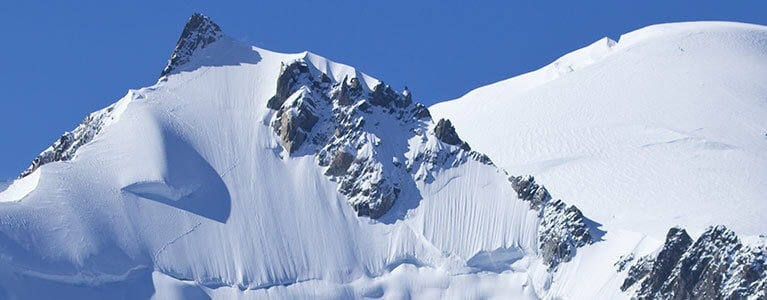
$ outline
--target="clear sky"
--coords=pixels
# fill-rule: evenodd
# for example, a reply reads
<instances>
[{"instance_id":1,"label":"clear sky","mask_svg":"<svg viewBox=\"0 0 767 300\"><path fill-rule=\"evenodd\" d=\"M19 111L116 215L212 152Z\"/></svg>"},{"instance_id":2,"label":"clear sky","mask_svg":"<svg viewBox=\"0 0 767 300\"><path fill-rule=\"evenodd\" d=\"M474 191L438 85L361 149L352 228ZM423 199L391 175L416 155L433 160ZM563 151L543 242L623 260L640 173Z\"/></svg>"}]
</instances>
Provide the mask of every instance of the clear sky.
<instances>
[{"instance_id":1,"label":"clear sky","mask_svg":"<svg viewBox=\"0 0 767 300\"><path fill-rule=\"evenodd\" d=\"M400 89L407 84L418 101L429 104L456 98L472 89L536 69L571 51L587 45L605 36L618 39L621 34L652 24L681 21L708 20L729 20L767 25L767 1L630 1L626 0L598 1L400 1L240 1L65 1L11 0L0 3L0 180L14 177L65 131L73 128L89 113L113 103L130 89L152 85L165 64L186 20L194 11L206 14L219 24L228 35L260 47L281 52L298 52L309 50L339 62L349 64Z\"/></svg>"}]
</instances>

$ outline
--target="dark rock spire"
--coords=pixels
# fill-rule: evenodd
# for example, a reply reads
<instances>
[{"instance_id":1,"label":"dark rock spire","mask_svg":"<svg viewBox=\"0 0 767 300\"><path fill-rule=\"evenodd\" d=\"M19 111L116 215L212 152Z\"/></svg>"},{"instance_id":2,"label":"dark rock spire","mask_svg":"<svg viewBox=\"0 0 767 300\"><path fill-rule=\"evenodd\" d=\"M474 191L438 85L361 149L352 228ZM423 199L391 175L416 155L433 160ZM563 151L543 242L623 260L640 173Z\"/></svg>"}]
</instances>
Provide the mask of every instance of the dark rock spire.
<instances>
[{"instance_id":1,"label":"dark rock spire","mask_svg":"<svg viewBox=\"0 0 767 300\"><path fill-rule=\"evenodd\" d=\"M460 139L453 126L450 120L444 119L440 119L434 129L434 133L439 140L447 144L452 145L460 145L462 149L468 151L472 150L471 149L468 144Z\"/></svg>"},{"instance_id":2,"label":"dark rock spire","mask_svg":"<svg viewBox=\"0 0 767 300\"><path fill-rule=\"evenodd\" d=\"M174 73L177 68L190 61L196 51L204 48L213 43L223 36L223 32L219 26L208 17L196 12L190 18L186 24L166 66L160 75L162 77Z\"/></svg>"}]
</instances>

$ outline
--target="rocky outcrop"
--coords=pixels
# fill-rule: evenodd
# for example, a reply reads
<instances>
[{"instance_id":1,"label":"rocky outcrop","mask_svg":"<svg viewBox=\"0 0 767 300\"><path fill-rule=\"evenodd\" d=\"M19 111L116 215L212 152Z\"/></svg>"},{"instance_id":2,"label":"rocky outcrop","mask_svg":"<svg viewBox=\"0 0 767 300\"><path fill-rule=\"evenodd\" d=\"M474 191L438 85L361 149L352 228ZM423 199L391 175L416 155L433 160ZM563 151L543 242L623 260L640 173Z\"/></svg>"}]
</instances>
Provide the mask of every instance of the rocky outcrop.
<instances>
[{"instance_id":1,"label":"rocky outcrop","mask_svg":"<svg viewBox=\"0 0 767 300\"><path fill-rule=\"evenodd\" d=\"M576 206L569 206L563 201L558 199L553 201L551 196L545 187L536 183L534 177L528 176L511 176L509 180L519 199L529 202L531 210L538 211L541 219L538 229L538 245L539 255L550 270L556 269L560 263L570 261L576 254L578 248L593 242L592 236L581 211Z\"/></svg>"},{"instance_id":2,"label":"rocky outcrop","mask_svg":"<svg viewBox=\"0 0 767 300\"><path fill-rule=\"evenodd\" d=\"M382 82L374 87L373 91L370 95L370 104L378 106L387 107L401 97L399 94L398 94L387 85Z\"/></svg>"},{"instance_id":3,"label":"rocky outcrop","mask_svg":"<svg viewBox=\"0 0 767 300\"><path fill-rule=\"evenodd\" d=\"M309 92L302 91L280 108L273 123L275 131L280 137L280 141L285 149L292 154L304 143L312 129L319 119L316 115L314 102Z\"/></svg>"},{"instance_id":4,"label":"rocky outcrop","mask_svg":"<svg viewBox=\"0 0 767 300\"><path fill-rule=\"evenodd\" d=\"M629 270L629 274L621 287L623 291L635 290L635 298L644 299L761 299L767 298L767 252L763 238L758 245L747 245L741 242L735 233L723 226L709 227L694 243L684 230L679 228L671 228L661 250L654 258L650 256L643 258Z\"/></svg>"},{"instance_id":5,"label":"rocky outcrop","mask_svg":"<svg viewBox=\"0 0 767 300\"><path fill-rule=\"evenodd\" d=\"M413 101L412 94L406 85L403 90L402 95L403 95L405 99L405 103L412 103Z\"/></svg>"},{"instance_id":6,"label":"rocky outcrop","mask_svg":"<svg viewBox=\"0 0 767 300\"><path fill-rule=\"evenodd\" d=\"M270 123L283 148L291 155L315 155L320 166L327 167L324 174L338 183L338 191L346 197L349 204L359 215L380 218L394 205L405 185L413 185L409 181L426 180L430 173L441 168L451 168L472 160L490 163L486 156L469 150L462 141L456 145L446 143L430 132L431 118L427 108L421 104L413 102L410 92L399 94L389 86L379 81L371 91L357 78L345 77L338 82L302 59L282 65L274 96L267 101L267 107L275 111ZM417 136L421 142L419 151L412 151L405 141ZM438 141L445 146L433 147L431 141ZM445 131L454 130L451 124Z\"/></svg>"},{"instance_id":7,"label":"rocky outcrop","mask_svg":"<svg viewBox=\"0 0 767 300\"><path fill-rule=\"evenodd\" d=\"M407 88L402 94L397 93L389 86L381 82L375 86L373 90L370 94L370 103L377 106L386 107L396 106L398 108L404 108L413 105L412 96Z\"/></svg>"},{"instance_id":8,"label":"rocky outcrop","mask_svg":"<svg viewBox=\"0 0 767 300\"><path fill-rule=\"evenodd\" d=\"M20 174L19 178L27 176L43 165L53 162L72 160L79 148L92 140L101 131L105 121L112 116L114 105L89 115L72 131L66 132L47 149L38 155L27 169ZM190 18L186 24L167 64L161 73L160 77L174 73L178 67L190 61L196 51L213 43L223 36L222 29L209 18L196 12Z\"/></svg>"},{"instance_id":9,"label":"rocky outcrop","mask_svg":"<svg viewBox=\"0 0 767 300\"><path fill-rule=\"evenodd\" d=\"M114 105L88 115L74 130L65 133L48 148L42 152L34 159L29 167L20 174L18 178L24 177L32 173L41 166L52 162L65 161L71 160L75 155L78 149L95 138L101 131L106 120L112 117L112 113L114 109Z\"/></svg>"},{"instance_id":10,"label":"rocky outcrop","mask_svg":"<svg viewBox=\"0 0 767 300\"><path fill-rule=\"evenodd\" d=\"M325 168L325 175L338 184L338 189L358 215L379 218L385 215L396 202L405 187L418 181L431 182L437 171L458 166L469 161L492 164L487 156L471 150L468 144L462 140L449 120L442 119L433 125L428 109L421 104L412 101L412 95L408 89L400 95L389 86L379 82L372 90L366 90L360 79L345 77L337 82L305 61L299 60L282 65L274 96L267 101L267 106L275 111L271 123L284 149L291 155L315 155L320 166ZM563 262L567 262L576 254L577 248L592 242L592 237L580 210L559 200L553 201L546 188L537 184L531 175L509 178L519 199L530 202L530 209L537 211L540 218L538 230L539 244L539 256L551 270ZM413 145L402 141L419 141Z\"/></svg>"},{"instance_id":11,"label":"rocky outcrop","mask_svg":"<svg viewBox=\"0 0 767 300\"><path fill-rule=\"evenodd\" d=\"M304 84L311 83L311 76L309 68L307 64L302 62L294 63L288 65L282 64L280 74L278 77L276 91L275 95L267 101L267 107L274 110L279 110L290 95L297 89L296 87Z\"/></svg>"},{"instance_id":12,"label":"rocky outcrop","mask_svg":"<svg viewBox=\"0 0 767 300\"><path fill-rule=\"evenodd\" d=\"M530 202L531 209L540 210L541 206L549 201L551 197L549 193L544 186L536 184L534 177L529 175L524 176L509 177L513 189L517 192L517 196L521 199Z\"/></svg>"},{"instance_id":13,"label":"rocky outcrop","mask_svg":"<svg viewBox=\"0 0 767 300\"><path fill-rule=\"evenodd\" d=\"M465 142L461 140L456 131L450 120L444 119L440 119L434 129L434 133L439 140L447 144L452 145L456 145L467 151L471 150L470 146Z\"/></svg>"},{"instance_id":14,"label":"rocky outcrop","mask_svg":"<svg viewBox=\"0 0 767 300\"><path fill-rule=\"evenodd\" d=\"M667 279L672 273L673 269L693 242L691 238L684 229L676 227L669 230L663 247L655 259L647 257L640 263L635 264L629 271L629 275L624 281L621 287L624 291L637 282L641 280L642 284L641 289L647 291L659 291Z\"/></svg>"},{"instance_id":15,"label":"rocky outcrop","mask_svg":"<svg viewBox=\"0 0 767 300\"><path fill-rule=\"evenodd\" d=\"M347 106L352 104L352 98L360 95L361 90L357 81L356 88L352 89L347 83L348 81L348 77L345 77L338 88L331 93L331 100L336 101L340 105ZM330 83L330 78L324 75L323 80L327 79Z\"/></svg>"},{"instance_id":16,"label":"rocky outcrop","mask_svg":"<svg viewBox=\"0 0 767 300\"><path fill-rule=\"evenodd\" d=\"M543 214L540 225L538 229L539 249L539 253L546 265L551 269L555 269L560 263L570 261L576 254L577 248L592 243L592 237L583 217L582 212L576 207L571 205L569 206L560 199L544 203Z\"/></svg>"},{"instance_id":17,"label":"rocky outcrop","mask_svg":"<svg viewBox=\"0 0 767 300\"><path fill-rule=\"evenodd\" d=\"M361 216L368 216L375 219L381 217L392 207L399 196L402 183L398 181L392 176L387 176L387 170L384 170L382 164L372 159L366 159L352 164L345 176L341 178L338 190L349 198L349 203L356 212Z\"/></svg>"},{"instance_id":18,"label":"rocky outcrop","mask_svg":"<svg viewBox=\"0 0 767 300\"><path fill-rule=\"evenodd\" d=\"M426 119L430 120L432 118L430 113L428 109L423 105L419 103L416 103L414 113L414 117L417 119L422 120Z\"/></svg>"},{"instance_id":19,"label":"rocky outcrop","mask_svg":"<svg viewBox=\"0 0 767 300\"><path fill-rule=\"evenodd\" d=\"M639 259L636 263L629 268L628 274L621 287L621 291L625 291L637 282L647 277L647 276L652 270L654 261L652 257L648 256L644 256ZM628 261L624 258L617 264L621 266L618 269L619 272L623 271L628 263L634 259L634 254L629 254L627 258L631 258Z\"/></svg>"},{"instance_id":20,"label":"rocky outcrop","mask_svg":"<svg viewBox=\"0 0 767 300\"><path fill-rule=\"evenodd\" d=\"M343 151L338 151L329 166L325 173L326 176L341 176L346 174L349 168L354 160L354 155L348 153Z\"/></svg>"},{"instance_id":21,"label":"rocky outcrop","mask_svg":"<svg viewBox=\"0 0 767 300\"><path fill-rule=\"evenodd\" d=\"M195 13L190 18L186 24L166 66L160 74L161 77L174 73L178 67L190 61L196 51L204 48L218 40L223 36L223 32L220 27L209 18L199 13Z\"/></svg>"}]
</instances>

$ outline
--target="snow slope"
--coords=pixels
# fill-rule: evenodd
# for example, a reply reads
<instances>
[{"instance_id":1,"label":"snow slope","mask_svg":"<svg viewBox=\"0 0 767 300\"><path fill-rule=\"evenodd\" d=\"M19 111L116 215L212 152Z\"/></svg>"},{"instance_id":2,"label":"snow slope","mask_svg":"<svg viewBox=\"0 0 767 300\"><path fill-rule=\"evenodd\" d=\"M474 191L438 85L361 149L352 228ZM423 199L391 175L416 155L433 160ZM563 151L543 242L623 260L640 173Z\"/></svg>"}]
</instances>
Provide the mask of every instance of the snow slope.
<instances>
[{"instance_id":1,"label":"snow slope","mask_svg":"<svg viewBox=\"0 0 767 300\"><path fill-rule=\"evenodd\" d=\"M488 154L497 164L513 173L535 175L536 179L549 187L552 194L578 206L589 216L609 229L620 229L644 233L660 240L671 226L682 225L695 236L712 224L723 224L741 234L756 235L767 232L763 214L767 209L767 55L767 28L755 25L720 22L693 22L651 26L621 36L618 42L604 39L567 55L539 70L477 89L458 99L437 104L430 108L434 116L450 118L462 136L478 151Z\"/></svg>"},{"instance_id":2,"label":"snow slope","mask_svg":"<svg viewBox=\"0 0 767 300\"><path fill-rule=\"evenodd\" d=\"M35 189L38 183L40 177L38 172L22 178L17 179L12 182L0 182L0 202L4 202L19 201L25 197Z\"/></svg>"}]
</instances>

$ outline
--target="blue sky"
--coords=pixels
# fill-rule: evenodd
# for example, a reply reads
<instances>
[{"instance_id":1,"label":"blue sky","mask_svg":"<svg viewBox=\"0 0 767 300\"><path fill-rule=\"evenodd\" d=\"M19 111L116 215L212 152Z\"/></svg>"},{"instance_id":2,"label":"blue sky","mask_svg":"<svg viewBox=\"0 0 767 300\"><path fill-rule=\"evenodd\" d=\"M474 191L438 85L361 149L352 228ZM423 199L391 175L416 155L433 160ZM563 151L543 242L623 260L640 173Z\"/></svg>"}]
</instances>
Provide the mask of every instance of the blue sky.
<instances>
[{"instance_id":1,"label":"blue sky","mask_svg":"<svg viewBox=\"0 0 767 300\"><path fill-rule=\"evenodd\" d=\"M486 1L479 2L460 1L269 1L157 1L3 1L0 5L0 141L0 179L14 178L40 152L67 130L74 128L84 116L117 100L129 89L154 84L170 53L187 18L195 11L211 16L231 36L263 48L283 52L311 51L337 61L349 64L400 89L407 84L417 100L429 104L458 97L472 89L536 69L567 53L606 36L616 39L622 34L652 24L681 21L708 20L729 20L767 25L767 5L757 1Z\"/></svg>"}]
</instances>

